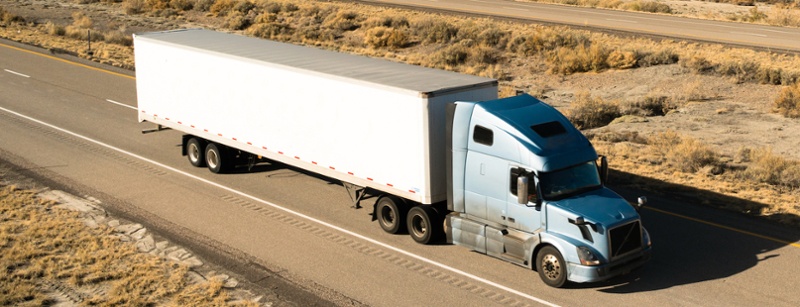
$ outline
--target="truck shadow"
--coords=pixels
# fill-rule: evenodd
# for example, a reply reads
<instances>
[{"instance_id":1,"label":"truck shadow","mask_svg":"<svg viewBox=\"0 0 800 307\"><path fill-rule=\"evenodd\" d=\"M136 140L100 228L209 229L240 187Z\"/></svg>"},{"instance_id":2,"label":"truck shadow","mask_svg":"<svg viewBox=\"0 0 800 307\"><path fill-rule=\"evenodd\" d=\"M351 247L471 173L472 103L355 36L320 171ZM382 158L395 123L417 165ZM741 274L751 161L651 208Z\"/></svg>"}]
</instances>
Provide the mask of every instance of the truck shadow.
<instances>
[{"instance_id":1,"label":"truck shadow","mask_svg":"<svg viewBox=\"0 0 800 307\"><path fill-rule=\"evenodd\" d=\"M643 221L653 240L653 259L640 270L601 283L575 286L596 288L606 293L627 293L651 291L711 280L724 279L756 267L761 263L783 256L781 249L800 239L800 229L777 223L778 219L799 220L797 215L771 216L771 221L730 211L710 207L744 208L748 210L758 210L767 206L760 203L685 186L671 184L626 173L612 171L610 175L612 188L629 200L635 199L640 192L648 196L649 202L641 213ZM642 192L642 186L659 188Z\"/></svg>"}]
</instances>

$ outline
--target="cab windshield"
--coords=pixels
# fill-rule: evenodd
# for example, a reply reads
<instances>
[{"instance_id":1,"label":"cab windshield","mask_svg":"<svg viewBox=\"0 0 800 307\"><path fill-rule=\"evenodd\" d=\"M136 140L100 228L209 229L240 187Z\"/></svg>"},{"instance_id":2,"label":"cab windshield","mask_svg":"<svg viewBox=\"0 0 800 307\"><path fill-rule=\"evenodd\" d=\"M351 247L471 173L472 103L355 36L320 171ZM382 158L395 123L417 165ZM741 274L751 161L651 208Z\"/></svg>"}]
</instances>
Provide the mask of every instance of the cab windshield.
<instances>
[{"instance_id":1,"label":"cab windshield","mask_svg":"<svg viewBox=\"0 0 800 307\"><path fill-rule=\"evenodd\" d=\"M550 200L557 200L576 195L591 190L599 188L602 185L599 173L595 161L591 161L580 164L564 169L552 172L542 173L539 174L540 186L543 199Z\"/></svg>"}]
</instances>

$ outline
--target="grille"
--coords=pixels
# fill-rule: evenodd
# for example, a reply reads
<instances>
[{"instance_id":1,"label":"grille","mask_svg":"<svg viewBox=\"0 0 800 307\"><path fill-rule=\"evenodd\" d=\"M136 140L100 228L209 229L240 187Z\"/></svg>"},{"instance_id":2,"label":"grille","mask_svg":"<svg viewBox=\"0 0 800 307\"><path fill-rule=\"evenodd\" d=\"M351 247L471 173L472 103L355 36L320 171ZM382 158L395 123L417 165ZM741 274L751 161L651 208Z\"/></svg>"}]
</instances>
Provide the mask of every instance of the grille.
<instances>
[{"instance_id":1,"label":"grille","mask_svg":"<svg viewBox=\"0 0 800 307\"><path fill-rule=\"evenodd\" d=\"M610 236L611 258L612 260L625 255L633 251L641 249L642 245L641 239L642 241L640 222L636 221L615 228L610 230Z\"/></svg>"}]
</instances>

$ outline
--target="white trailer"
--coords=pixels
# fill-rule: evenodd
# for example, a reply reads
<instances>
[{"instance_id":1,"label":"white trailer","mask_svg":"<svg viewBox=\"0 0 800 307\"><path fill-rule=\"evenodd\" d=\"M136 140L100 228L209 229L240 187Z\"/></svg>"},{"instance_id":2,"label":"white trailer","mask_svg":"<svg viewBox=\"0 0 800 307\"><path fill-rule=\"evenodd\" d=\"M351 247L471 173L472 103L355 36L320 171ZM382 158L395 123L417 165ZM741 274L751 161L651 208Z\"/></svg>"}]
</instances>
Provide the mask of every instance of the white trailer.
<instances>
[{"instance_id":1,"label":"white trailer","mask_svg":"<svg viewBox=\"0 0 800 307\"><path fill-rule=\"evenodd\" d=\"M445 105L457 101L485 101L497 98L497 80L359 56L199 29L134 34L139 121L147 121L185 133L184 148L193 164L200 166L206 163L213 172L223 171L235 163L234 155L246 153L280 162L362 187L368 187L424 204L441 202L447 198L445 155Z\"/></svg>"}]
</instances>

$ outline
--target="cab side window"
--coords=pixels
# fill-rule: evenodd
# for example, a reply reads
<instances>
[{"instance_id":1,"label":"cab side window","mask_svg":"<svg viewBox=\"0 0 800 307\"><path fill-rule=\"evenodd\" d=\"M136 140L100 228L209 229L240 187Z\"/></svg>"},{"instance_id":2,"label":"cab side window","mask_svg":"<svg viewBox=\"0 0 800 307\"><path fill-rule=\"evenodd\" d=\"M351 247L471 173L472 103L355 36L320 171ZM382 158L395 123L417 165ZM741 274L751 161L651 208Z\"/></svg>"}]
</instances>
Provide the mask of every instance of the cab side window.
<instances>
[{"instance_id":1,"label":"cab side window","mask_svg":"<svg viewBox=\"0 0 800 307\"><path fill-rule=\"evenodd\" d=\"M493 142L493 131L487 128L478 125L474 126L473 139L476 143L482 144L488 146L492 146Z\"/></svg>"}]
</instances>

